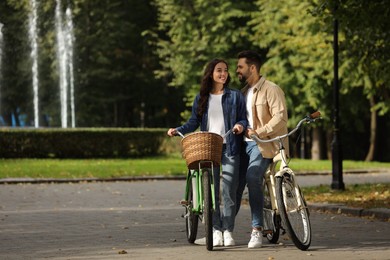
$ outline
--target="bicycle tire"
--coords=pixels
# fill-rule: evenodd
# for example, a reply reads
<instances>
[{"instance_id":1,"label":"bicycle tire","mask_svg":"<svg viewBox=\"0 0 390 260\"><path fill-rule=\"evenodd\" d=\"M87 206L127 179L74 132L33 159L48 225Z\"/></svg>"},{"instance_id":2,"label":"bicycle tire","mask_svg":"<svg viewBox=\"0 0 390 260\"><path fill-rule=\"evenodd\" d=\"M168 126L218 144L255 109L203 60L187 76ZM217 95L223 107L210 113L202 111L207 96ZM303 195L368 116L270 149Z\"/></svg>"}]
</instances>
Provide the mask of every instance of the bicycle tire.
<instances>
[{"instance_id":1,"label":"bicycle tire","mask_svg":"<svg viewBox=\"0 0 390 260\"><path fill-rule=\"evenodd\" d=\"M280 214L281 218L284 223L289 235L290 239L292 240L296 247L303 251L308 249L310 245L311 241L311 226L309 218L309 212L299 187L297 183L293 182L291 178L289 173L285 173L280 177L276 177L276 192L278 197L277 201ZM296 196L298 191L301 196ZM299 207L298 205L304 205L303 207Z\"/></svg>"},{"instance_id":2,"label":"bicycle tire","mask_svg":"<svg viewBox=\"0 0 390 260\"><path fill-rule=\"evenodd\" d=\"M194 243L197 237L198 225L199 216L193 211L194 206L193 203L193 198L194 194L191 180L190 180L187 185L188 185L188 192L187 197L186 199L188 204L185 208L185 213L186 229L186 233L187 239L189 243Z\"/></svg>"},{"instance_id":3,"label":"bicycle tire","mask_svg":"<svg viewBox=\"0 0 390 260\"><path fill-rule=\"evenodd\" d=\"M263 236L265 236L270 243L275 244L278 242L280 234L280 216L278 216L272 208L271 199L269 191L270 190L265 180L263 178L263 191L264 197L263 218L263 228L264 226Z\"/></svg>"},{"instance_id":4,"label":"bicycle tire","mask_svg":"<svg viewBox=\"0 0 390 260\"><path fill-rule=\"evenodd\" d=\"M206 246L209 251L213 250L213 246L212 219L212 204L211 183L211 179L210 181L211 176L208 170L206 170L202 172L203 185L203 199L204 203L203 208L203 217L205 228Z\"/></svg>"}]
</instances>

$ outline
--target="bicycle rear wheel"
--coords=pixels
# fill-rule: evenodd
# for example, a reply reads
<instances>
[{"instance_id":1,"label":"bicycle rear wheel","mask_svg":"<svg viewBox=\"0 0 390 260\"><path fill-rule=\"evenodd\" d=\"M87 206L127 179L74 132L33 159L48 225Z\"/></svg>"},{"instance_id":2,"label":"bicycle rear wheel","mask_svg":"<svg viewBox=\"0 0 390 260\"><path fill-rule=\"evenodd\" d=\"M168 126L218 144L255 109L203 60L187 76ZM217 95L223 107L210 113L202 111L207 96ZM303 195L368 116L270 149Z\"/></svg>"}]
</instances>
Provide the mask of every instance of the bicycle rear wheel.
<instances>
[{"instance_id":1,"label":"bicycle rear wheel","mask_svg":"<svg viewBox=\"0 0 390 260\"><path fill-rule=\"evenodd\" d=\"M188 191L187 198L186 197L187 204L185 207L185 213L184 217L186 222L186 233L187 239L189 243L193 243L196 239L197 235L198 225L199 216L193 211L194 205L194 199L193 201L194 195L194 191L192 183L192 182L191 178L187 183L188 187Z\"/></svg>"},{"instance_id":2,"label":"bicycle rear wheel","mask_svg":"<svg viewBox=\"0 0 390 260\"><path fill-rule=\"evenodd\" d=\"M284 223L289 235L296 247L302 250L306 250L309 248L311 241L311 228L308 209L305 202L299 187L290 177L290 174L285 173L280 177L276 177L276 192L278 197L277 201L280 214L281 218Z\"/></svg>"},{"instance_id":3,"label":"bicycle rear wheel","mask_svg":"<svg viewBox=\"0 0 390 260\"><path fill-rule=\"evenodd\" d=\"M265 180L263 180L264 205L263 212L263 223L264 227L263 234L267 239L269 242L274 244L278 241L280 234L280 218L275 212L272 208L270 192L270 189L267 184Z\"/></svg>"},{"instance_id":4,"label":"bicycle rear wheel","mask_svg":"<svg viewBox=\"0 0 390 260\"><path fill-rule=\"evenodd\" d=\"M211 183L211 175L209 171L210 170L205 170L202 172L203 188L203 199L204 203L203 212L203 218L205 226L205 230L206 244L207 250L211 251L213 249L212 216L213 212L212 211L212 204Z\"/></svg>"}]
</instances>

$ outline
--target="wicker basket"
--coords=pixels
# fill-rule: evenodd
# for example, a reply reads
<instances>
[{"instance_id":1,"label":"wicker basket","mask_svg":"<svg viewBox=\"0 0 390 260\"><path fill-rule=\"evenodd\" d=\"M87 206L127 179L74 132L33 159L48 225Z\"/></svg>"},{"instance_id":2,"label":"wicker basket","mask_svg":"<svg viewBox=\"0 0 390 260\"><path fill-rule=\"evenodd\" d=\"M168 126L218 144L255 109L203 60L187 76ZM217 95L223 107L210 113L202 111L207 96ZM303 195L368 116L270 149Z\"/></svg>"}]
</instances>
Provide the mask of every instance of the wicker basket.
<instances>
[{"instance_id":1,"label":"wicker basket","mask_svg":"<svg viewBox=\"0 0 390 260\"><path fill-rule=\"evenodd\" d=\"M212 161L216 167L221 164L222 151L223 139L220 135L214 133L206 132L195 132L197 133L192 133L184 137L181 142L183 151L183 157L185 158L188 169L198 169L198 163L201 161Z\"/></svg>"}]
</instances>

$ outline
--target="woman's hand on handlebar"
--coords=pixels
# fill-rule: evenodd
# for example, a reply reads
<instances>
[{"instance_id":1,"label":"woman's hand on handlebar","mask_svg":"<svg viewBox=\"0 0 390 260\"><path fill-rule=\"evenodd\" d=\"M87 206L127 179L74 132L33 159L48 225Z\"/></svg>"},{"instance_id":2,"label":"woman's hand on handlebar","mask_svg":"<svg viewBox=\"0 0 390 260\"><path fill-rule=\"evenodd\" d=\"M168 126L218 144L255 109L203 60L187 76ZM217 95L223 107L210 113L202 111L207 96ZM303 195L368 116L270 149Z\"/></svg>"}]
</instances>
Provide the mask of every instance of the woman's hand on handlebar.
<instances>
[{"instance_id":1,"label":"woman's hand on handlebar","mask_svg":"<svg viewBox=\"0 0 390 260\"><path fill-rule=\"evenodd\" d=\"M233 134L240 134L242 133L244 129L242 125L240 124L235 124L232 130Z\"/></svg>"},{"instance_id":2,"label":"woman's hand on handlebar","mask_svg":"<svg viewBox=\"0 0 390 260\"><path fill-rule=\"evenodd\" d=\"M177 134L177 130L175 128L171 128L167 131L167 135L171 137L178 135Z\"/></svg>"}]
</instances>

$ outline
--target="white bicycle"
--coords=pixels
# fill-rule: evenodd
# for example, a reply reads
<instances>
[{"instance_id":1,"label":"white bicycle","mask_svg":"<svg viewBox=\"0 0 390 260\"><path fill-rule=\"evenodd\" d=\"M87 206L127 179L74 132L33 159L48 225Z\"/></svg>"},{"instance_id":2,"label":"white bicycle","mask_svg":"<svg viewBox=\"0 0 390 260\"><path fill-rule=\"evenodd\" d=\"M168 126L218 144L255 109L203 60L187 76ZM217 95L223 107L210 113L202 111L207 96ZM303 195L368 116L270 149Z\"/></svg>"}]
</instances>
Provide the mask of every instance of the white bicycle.
<instances>
[{"instance_id":1,"label":"white bicycle","mask_svg":"<svg viewBox=\"0 0 390 260\"><path fill-rule=\"evenodd\" d=\"M264 198L263 220L264 224L263 236L267 237L269 243L277 243L281 230L283 235L285 231L298 249L307 250L311 243L311 226L309 218L309 211L307 205L300 188L295 179L295 175L293 171L288 165L284 146L282 141L294 133L305 123L311 123L320 117L320 112L317 111L301 120L294 129L287 134L270 139L264 140L252 134L251 138L258 143L279 142L279 154L273 158L273 160L264 176L263 184ZM280 161L280 167L277 172L276 167Z\"/></svg>"}]
</instances>

